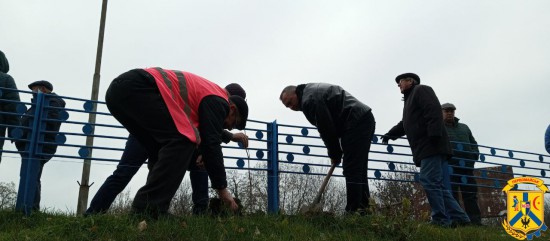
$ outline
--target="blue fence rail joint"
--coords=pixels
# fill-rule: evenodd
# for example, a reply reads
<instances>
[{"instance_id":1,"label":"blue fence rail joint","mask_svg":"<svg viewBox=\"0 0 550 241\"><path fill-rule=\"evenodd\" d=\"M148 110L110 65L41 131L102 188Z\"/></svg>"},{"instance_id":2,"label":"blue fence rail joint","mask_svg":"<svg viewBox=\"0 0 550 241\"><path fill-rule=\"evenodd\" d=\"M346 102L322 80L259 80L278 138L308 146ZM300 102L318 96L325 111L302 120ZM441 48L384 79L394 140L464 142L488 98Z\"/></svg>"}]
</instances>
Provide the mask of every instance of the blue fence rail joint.
<instances>
[{"instance_id":1,"label":"blue fence rail joint","mask_svg":"<svg viewBox=\"0 0 550 241\"><path fill-rule=\"evenodd\" d=\"M12 141L23 141L27 143L24 151L3 150L3 153L11 153L23 156L16 207L28 216L32 210L40 161L37 156L52 156L59 159L92 160L92 164L100 162L118 162L121 153L128 135L124 128L115 121L106 108L105 102L61 96L69 107L64 109L59 120L46 119L47 112L56 108L49 106L47 94L37 93L31 102L15 102L1 99L1 94L6 88L0 88L0 103L17 103L16 113L0 111L0 115L26 115L27 107L35 106L35 112L30 115L31 121L29 126L15 126L0 123L0 127L11 129L11 136L0 138ZM267 179L267 210L270 214L279 212L280 174L320 176L325 175L323 168L330 168L330 160L326 154L326 150L315 128L309 127L254 120L249 120L250 124L246 130L252 133L250 141L258 144L248 148L251 156L244 155L242 146L223 145L227 169L265 172ZM550 183L547 172L550 156L536 153L479 145L479 159L474 161L478 166L493 167L498 169L477 169L466 165L470 160L459 159L457 166L449 166L450 175L461 177L458 182L468 186L466 177L455 173L454 168L480 170L476 180L486 180L485 184L477 184L478 187L500 189L508 180L492 177L492 174L510 174L509 168L513 168L513 176L531 176L543 179L546 183ZM383 181L418 182L418 170L412 162L412 156L405 139L401 138L388 145L380 143L380 134L372 137L371 154L369 158L369 180ZM63 123L62 128L56 135L55 142L64 151L51 154L42 153L43 144L52 144L44 141L45 121L59 121ZM94 124L88 124L86 116L90 113L98 114L98 121ZM464 152L464 146L471 144L454 142L455 151ZM94 146L87 146L84 138L88 136L93 136L96 140ZM24 130L30 131L26 140L21 140ZM342 177L341 172L334 172L334 177ZM27 91L18 91L22 94L32 94ZM253 161L257 166L245 165ZM102 156L102 152L108 153Z\"/></svg>"}]
</instances>

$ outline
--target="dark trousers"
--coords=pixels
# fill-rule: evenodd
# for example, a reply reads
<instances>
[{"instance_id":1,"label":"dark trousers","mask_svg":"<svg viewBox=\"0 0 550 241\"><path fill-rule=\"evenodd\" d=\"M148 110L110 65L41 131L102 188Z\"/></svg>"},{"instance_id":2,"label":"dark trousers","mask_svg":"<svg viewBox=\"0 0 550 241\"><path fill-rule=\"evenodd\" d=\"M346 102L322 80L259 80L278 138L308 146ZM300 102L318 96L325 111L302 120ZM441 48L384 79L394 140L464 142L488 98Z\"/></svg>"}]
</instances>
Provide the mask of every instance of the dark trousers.
<instances>
[{"instance_id":1,"label":"dark trousers","mask_svg":"<svg viewBox=\"0 0 550 241\"><path fill-rule=\"evenodd\" d=\"M149 156L145 150L131 134L127 140L125 148L121 158L113 174L108 177L99 189L93 198L88 209L87 209L86 214L102 213L106 212L114 201L118 194L122 192Z\"/></svg>"},{"instance_id":2,"label":"dark trousers","mask_svg":"<svg viewBox=\"0 0 550 241\"><path fill-rule=\"evenodd\" d=\"M0 163L1 163L3 148L5 140L5 139L2 138L6 136L6 130L7 130L6 126L1 126L1 123L0 126Z\"/></svg>"},{"instance_id":3,"label":"dark trousers","mask_svg":"<svg viewBox=\"0 0 550 241\"><path fill-rule=\"evenodd\" d=\"M207 210L209 201L208 186L208 174L205 169L201 169L197 166L195 160L197 158L193 158L189 166L191 187L192 189L192 200L193 204L192 211L193 214L198 215L205 214Z\"/></svg>"},{"instance_id":4,"label":"dark trousers","mask_svg":"<svg viewBox=\"0 0 550 241\"><path fill-rule=\"evenodd\" d=\"M145 185L139 189L133 201L132 208L133 212L150 214L154 216L167 213L171 200L175 194L184 176L195 150L196 145L178 131L153 78L141 70L132 70L121 75L112 81L106 93L106 101L108 109L112 114L139 142L149 154L148 168L149 172Z\"/></svg>"},{"instance_id":5,"label":"dark trousers","mask_svg":"<svg viewBox=\"0 0 550 241\"><path fill-rule=\"evenodd\" d=\"M375 120L373 115L370 111L358 120L356 120L346 128L341 139L341 144L344 155L343 158L343 172L346 182L346 187L347 203L345 209L346 212L354 212L360 209L368 208L369 200L370 196L368 182L368 157L371 145L372 137L375 130Z\"/></svg>"},{"instance_id":6,"label":"dark trousers","mask_svg":"<svg viewBox=\"0 0 550 241\"><path fill-rule=\"evenodd\" d=\"M143 146L131 135L129 135L124 151L117 167L113 174L106 179L93 198L88 209L86 211L86 215L98 213L104 213L108 211L118 194L122 192L143 164L149 157ZM208 190L208 175L206 171L199 169L194 161L197 157L193 156L191 160L189 168L190 174L190 179L192 187L193 214L203 214L206 210L209 201Z\"/></svg>"},{"instance_id":7,"label":"dark trousers","mask_svg":"<svg viewBox=\"0 0 550 241\"><path fill-rule=\"evenodd\" d=\"M31 168L31 166L37 165L36 186L34 193L33 203L32 208L33 211L40 211L40 204L42 189L42 183L40 180L42 177L42 170L44 170L44 165L53 158L51 156L35 155L34 154L33 159L29 159L28 148L26 142L21 142L18 144L16 144L17 149L21 155L21 172L22 172L28 168ZM22 177L23 173L19 173L19 176Z\"/></svg>"},{"instance_id":8,"label":"dark trousers","mask_svg":"<svg viewBox=\"0 0 550 241\"><path fill-rule=\"evenodd\" d=\"M451 177L451 181L452 193L455 200L459 203L459 193L461 193L465 211L472 222L477 224L481 223L481 212L477 200L477 191L478 193L477 184L475 178L474 179L473 169L464 168L453 166L453 174ZM462 179L463 175L466 179L466 183L462 183Z\"/></svg>"},{"instance_id":9,"label":"dark trousers","mask_svg":"<svg viewBox=\"0 0 550 241\"><path fill-rule=\"evenodd\" d=\"M20 171L20 177L24 176L22 172L27 170L29 167L29 165L37 165L37 170L36 179L32 181L36 186L34 194L32 209L34 211L40 211L41 191L41 177L43 170L44 166L52 157L35 156L34 159L29 159L27 153L21 153L22 163ZM32 177L33 175L31 172L30 176ZM20 151L24 151L23 149Z\"/></svg>"},{"instance_id":10,"label":"dark trousers","mask_svg":"<svg viewBox=\"0 0 550 241\"><path fill-rule=\"evenodd\" d=\"M41 192L41 177L45 163L48 161L44 159L42 159L41 158L38 172L37 187L35 192L35 196L32 209L35 211L39 211L40 210Z\"/></svg>"}]
</instances>

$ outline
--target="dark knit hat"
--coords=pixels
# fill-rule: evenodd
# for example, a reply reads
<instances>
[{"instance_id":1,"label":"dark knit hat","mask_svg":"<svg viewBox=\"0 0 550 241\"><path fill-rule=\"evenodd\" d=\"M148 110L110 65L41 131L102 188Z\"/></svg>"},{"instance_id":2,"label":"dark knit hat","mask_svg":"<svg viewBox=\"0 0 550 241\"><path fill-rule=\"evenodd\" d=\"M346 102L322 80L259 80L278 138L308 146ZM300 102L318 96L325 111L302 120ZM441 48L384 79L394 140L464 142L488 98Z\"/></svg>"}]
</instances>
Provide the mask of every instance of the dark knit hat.
<instances>
[{"instance_id":1,"label":"dark knit hat","mask_svg":"<svg viewBox=\"0 0 550 241\"><path fill-rule=\"evenodd\" d=\"M49 82L45 80L38 80L40 81L36 81L28 85L28 88L32 90L32 87L37 86L42 86L51 91L53 91L53 85Z\"/></svg>"},{"instance_id":2,"label":"dark knit hat","mask_svg":"<svg viewBox=\"0 0 550 241\"><path fill-rule=\"evenodd\" d=\"M5 55L1 50L0 53L0 72L7 73L9 72L9 63Z\"/></svg>"},{"instance_id":3,"label":"dark knit hat","mask_svg":"<svg viewBox=\"0 0 550 241\"><path fill-rule=\"evenodd\" d=\"M245 100L239 96L237 95L233 95L229 97L230 102L236 105L237 108L240 115L240 121L236 126L237 129L241 130L245 129L248 116L248 106Z\"/></svg>"},{"instance_id":4,"label":"dark knit hat","mask_svg":"<svg viewBox=\"0 0 550 241\"><path fill-rule=\"evenodd\" d=\"M413 73L403 73L405 74L398 75L395 79L396 83L400 83L398 82L402 79L408 78L411 78L415 80L420 84L420 80L419 76Z\"/></svg>"},{"instance_id":5,"label":"dark knit hat","mask_svg":"<svg viewBox=\"0 0 550 241\"><path fill-rule=\"evenodd\" d=\"M232 83L228 85L225 88L230 95L236 95L241 97L244 99L246 99L246 94L245 90L238 84L236 83Z\"/></svg>"}]
</instances>

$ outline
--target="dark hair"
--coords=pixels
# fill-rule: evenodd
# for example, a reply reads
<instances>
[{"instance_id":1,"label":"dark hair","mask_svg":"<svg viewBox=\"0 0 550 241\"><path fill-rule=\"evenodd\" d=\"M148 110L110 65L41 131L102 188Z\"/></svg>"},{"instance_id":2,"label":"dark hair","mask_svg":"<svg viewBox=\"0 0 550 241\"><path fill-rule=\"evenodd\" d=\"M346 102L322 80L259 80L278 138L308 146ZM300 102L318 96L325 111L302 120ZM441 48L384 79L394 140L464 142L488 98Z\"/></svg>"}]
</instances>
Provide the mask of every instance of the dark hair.
<instances>
[{"instance_id":1,"label":"dark hair","mask_svg":"<svg viewBox=\"0 0 550 241\"><path fill-rule=\"evenodd\" d=\"M283 94L288 93L286 94L291 93L295 93L297 87L293 85L288 85L290 86L285 87L282 91L280 95L280 100L282 100L282 98Z\"/></svg>"}]
</instances>

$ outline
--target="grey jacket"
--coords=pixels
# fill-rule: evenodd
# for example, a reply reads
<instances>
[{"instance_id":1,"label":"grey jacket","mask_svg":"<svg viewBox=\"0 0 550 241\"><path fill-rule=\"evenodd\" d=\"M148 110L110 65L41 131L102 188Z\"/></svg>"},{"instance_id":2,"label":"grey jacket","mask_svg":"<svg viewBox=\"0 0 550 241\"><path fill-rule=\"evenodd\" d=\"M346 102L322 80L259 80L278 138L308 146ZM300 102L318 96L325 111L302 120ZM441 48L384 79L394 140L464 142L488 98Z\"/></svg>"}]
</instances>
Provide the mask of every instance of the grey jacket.
<instances>
[{"instance_id":1,"label":"grey jacket","mask_svg":"<svg viewBox=\"0 0 550 241\"><path fill-rule=\"evenodd\" d=\"M313 125L317 127L323 141L328 150L328 154L331 159L341 159L343 154L340 144L339 139L347 126L353 125L372 109L358 100L349 93L339 86L323 83L311 83L297 86L296 93L301 103L300 107L308 121Z\"/></svg>"}]
</instances>

